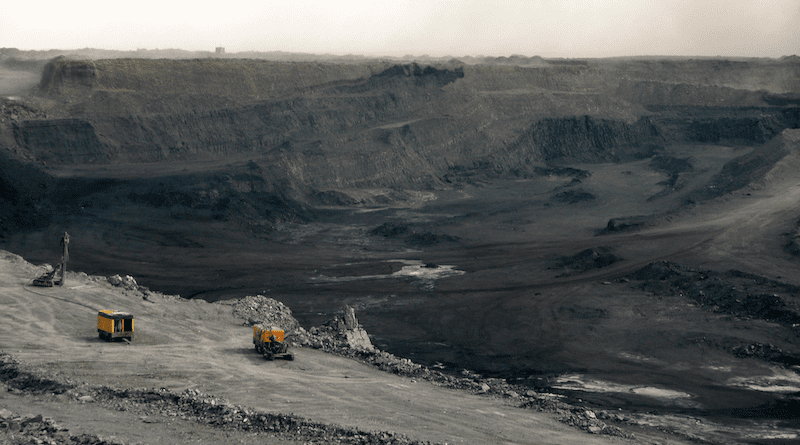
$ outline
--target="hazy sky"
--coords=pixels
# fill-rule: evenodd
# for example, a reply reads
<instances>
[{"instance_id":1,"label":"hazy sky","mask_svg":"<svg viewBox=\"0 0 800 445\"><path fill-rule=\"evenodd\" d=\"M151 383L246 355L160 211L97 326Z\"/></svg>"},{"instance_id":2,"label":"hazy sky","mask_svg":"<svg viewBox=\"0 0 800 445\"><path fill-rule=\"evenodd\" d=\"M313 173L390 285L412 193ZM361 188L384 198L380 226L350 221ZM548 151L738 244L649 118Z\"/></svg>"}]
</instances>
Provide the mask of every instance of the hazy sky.
<instances>
[{"instance_id":1,"label":"hazy sky","mask_svg":"<svg viewBox=\"0 0 800 445\"><path fill-rule=\"evenodd\" d=\"M597 57L630 55L760 56L773 57L800 53L800 0L513 0L501 1L462 0L276 1L249 1L185 2L140 0L119 2L67 0L55 1L7 0L0 8L0 46L24 49L73 49L89 47L121 50L167 48L213 51L215 46L224 46L227 52L256 51L285 51L319 53L390 55L538 55L550 57Z\"/></svg>"}]
</instances>

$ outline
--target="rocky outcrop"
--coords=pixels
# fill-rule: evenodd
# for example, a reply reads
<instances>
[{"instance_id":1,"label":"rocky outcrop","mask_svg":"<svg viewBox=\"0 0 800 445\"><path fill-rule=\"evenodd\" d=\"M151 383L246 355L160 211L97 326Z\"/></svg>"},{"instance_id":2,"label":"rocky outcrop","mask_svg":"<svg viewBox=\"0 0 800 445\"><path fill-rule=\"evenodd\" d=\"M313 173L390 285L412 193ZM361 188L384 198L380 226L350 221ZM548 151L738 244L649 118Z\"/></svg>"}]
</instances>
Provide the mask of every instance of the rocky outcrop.
<instances>
[{"instance_id":1,"label":"rocky outcrop","mask_svg":"<svg viewBox=\"0 0 800 445\"><path fill-rule=\"evenodd\" d=\"M615 94L620 97L631 102L646 105L681 105L704 106L741 106L750 107L767 105L766 96L763 91L744 90L725 87L701 85L682 83L671 83L651 81L637 81L623 80L619 85Z\"/></svg>"},{"instance_id":2,"label":"rocky outcrop","mask_svg":"<svg viewBox=\"0 0 800 445\"><path fill-rule=\"evenodd\" d=\"M85 60L70 60L63 56L59 56L47 63L44 68L40 85L40 89L49 92L55 89L66 87L90 87L95 86L98 75L97 67L93 61Z\"/></svg>"},{"instance_id":3,"label":"rocky outcrop","mask_svg":"<svg viewBox=\"0 0 800 445\"><path fill-rule=\"evenodd\" d=\"M767 143L757 147L745 155L735 158L724 165L720 172L713 177L706 187L691 194L689 200L707 200L741 189L749 185L756 185L767 176L769 172L775 168L777 164L792 152L796 158L800 153L800 130L787 130Z\"/></svg>"},{"instance_id":4,"label":"rocky outcrop","mask_svg":"<svg viewBox=\"0 0 800 445\"><path fill-rule=\"evenodd\" d=\"M669 143L709 143L725 145L748 145L765 143L786 129L800 128L800 107L713 107L681 106L651 106L650 109L655 113L652 118Z\"/></svg>"},{"instance_id":5,"label":"rocky outcrop","mask_svg":"<svg viewBox=\"0 0 800 445\"><path fill-rule=\"evenodd\" d=\"M80 185L53 180L54 187L35 188L46 181L19 180L13 169L0 166L0 182L13 191L4 199L0 234L26 229L25 224L50 224L54 201L60 205L64 194L102 206L127 197L131 205L160 208L175 204L190 219L232 221L261 233L279 220L303 220L306 205L360 205L379 202L375 199L353 199L341 191L348 188L431 189L495 179L514 179L535 176L548 163L622 162L652 156L666 143L760 143L800 124L800 112L790 91L795 85L783 75L797 68L792 60L767 62L729 63L722 61L555 61L527 60L489 65L452 62L430 65L365 61L355 64L228 59L122 59L86 61L61 58L50 61L42 76L41 93L48 109L4 114L0 129L0 144L4 154L34 171L49 165L62 167L152 163L164 168L160 178L129 183L98 182ZM176 180L168 176L183 173L181 162L210 165L204 173ZM433 234L410 240L415 245L454 241ZM590 201L589 195L557 194L553 199L561 202ZM383 204L403 199L403 193L393 192L380 197ZM769 107L755 98L769 96L786 105ZM80 197L50 190L81 190Z\"/></svg>"},{"instance_id":6,"label":"rocky outcrop","mask_svg":"<svg viewBox=\"0 0 800 445\"><path fill-rule=\"evenodd\" d=\"M345 306L342 316L337 316L323 325L312 327L307 331L301 328L293 333L291 340L302 346L326 350L334 350L347 349L357 351L371 351L375 349L371 342L367 333L358 322L353 309L349 306Z\"/></svg>"}]
</instances>

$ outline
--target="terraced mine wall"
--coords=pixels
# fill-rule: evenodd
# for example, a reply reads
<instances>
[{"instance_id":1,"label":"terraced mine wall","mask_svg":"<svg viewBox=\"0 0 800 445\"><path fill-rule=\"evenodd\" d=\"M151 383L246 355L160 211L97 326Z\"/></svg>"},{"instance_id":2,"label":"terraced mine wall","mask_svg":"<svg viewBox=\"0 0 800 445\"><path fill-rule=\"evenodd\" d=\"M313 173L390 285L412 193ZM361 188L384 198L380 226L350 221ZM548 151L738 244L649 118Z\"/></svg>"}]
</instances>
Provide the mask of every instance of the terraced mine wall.
<instances>
[{"instance_id":1,"label":"terraced mine wall","mask_svg":"<svg viewBox=\"0 0 800 445\"><path fill-rule=\"evenodd\" d=\"M237 202L272 201L302 203L325 194L339 194L345 203L353 200L339 191L359 187L429 189L477 177L498 178L536 175L537 169L564 162L617 162L651 156L668 143L762 144L789 128L800 128L798 100L800 64L796 59L737 61L705 60L659 60L541 61L534 66L465 65L455 60L431 66L373 61L354 63L281 62L243 59L155 59L76 60L57 58L44 65L33 111L9 101L0 130L3 155L23 165L70 167L137 164L160 165L162 178L180 173L182 163L204 162L217 179L161 180L178 188L172 195L187 194L217 210ZM41 186L29 181L13 190L31 190ZM301 208L291 206L290 214L303 214Z\"/></svg>"}]
</instances>

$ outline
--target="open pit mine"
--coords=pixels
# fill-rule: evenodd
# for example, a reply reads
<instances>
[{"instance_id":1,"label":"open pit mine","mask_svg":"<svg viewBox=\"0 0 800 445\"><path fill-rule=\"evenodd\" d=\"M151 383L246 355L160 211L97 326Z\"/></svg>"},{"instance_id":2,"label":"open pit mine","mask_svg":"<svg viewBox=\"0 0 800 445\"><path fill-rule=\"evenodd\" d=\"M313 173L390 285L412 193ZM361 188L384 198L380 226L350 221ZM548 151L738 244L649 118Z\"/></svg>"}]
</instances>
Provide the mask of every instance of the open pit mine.
<instances>
[{"instance_id":1,"label":"open pit mine","mask_svg":"<svg viewBox=\"0 0 800 445\"><path fill-rule=\"evenodd\" d=\"M779 444L800 442L800 143L800 59L647 58L549 59L539 57L380 59L277 54L219 55L186 52L26 51L1 48L0 61L0 441L11 443L321 443L366 444L716 443ZM130 314L130 335L105 341L97 336L99 310Z\"/></svg>"}]
</instances>

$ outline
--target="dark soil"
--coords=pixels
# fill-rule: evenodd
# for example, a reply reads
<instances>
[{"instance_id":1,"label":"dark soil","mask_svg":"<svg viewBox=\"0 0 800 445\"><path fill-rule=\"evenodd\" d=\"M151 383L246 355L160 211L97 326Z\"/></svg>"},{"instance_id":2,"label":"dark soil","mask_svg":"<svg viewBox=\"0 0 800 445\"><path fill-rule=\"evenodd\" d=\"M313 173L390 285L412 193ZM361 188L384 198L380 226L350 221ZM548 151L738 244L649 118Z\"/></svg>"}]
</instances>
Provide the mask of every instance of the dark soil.
<instances>
[{"instance_id":1,"label":"dark soil","mask_svg":"<svg viewBox=\"0 0 800 445\"><path fill-rule=\"evenodd\" d=\"M569 270L569 272L564 272L563 276L570 273L583 272L592 269L597 269L605 267L623 259L616 255L611 247L604 246L587 249L574 255L557 259L553 268L564 268Z\"/></svg>"},{"instance_id":2,"label":"dark soil","mask_svg":"<svg viewBox=\"0 0 800 445\"><path fill-rule=\"evenodd\" d=\"M562 192L553 195L551 199L556 202L564 203L569 204L577 204L577 203L594 201L596 199L594 195L586 191L582 190L570 190Z\"/></svg>"},{"instance_id":3,"label":"dark soil","mask_svg":"<svg viewBox=\"0 0 800 445\"><path fill-rule=\"evenodd\" d=\"M639 288L661 295L679 295L687 298L708 309L742 318L756 318L793 327L800 324L800 287L755 275L733 270L722 273L706 270L697 270L669 262L651 263L628 278L640 281Z\"/></svg>"}]
</instances>

